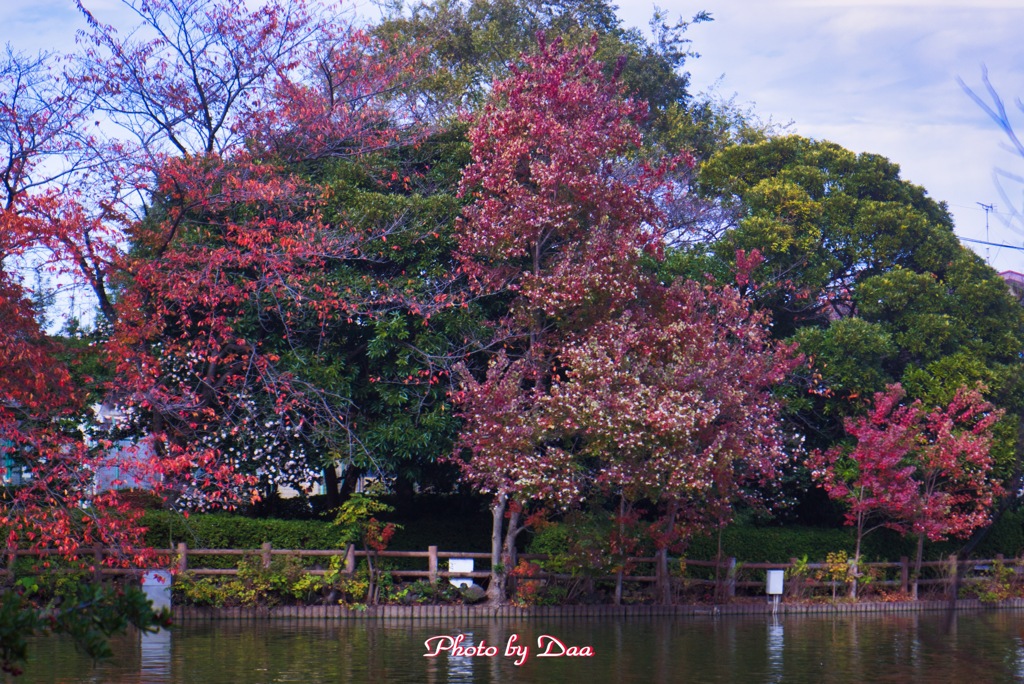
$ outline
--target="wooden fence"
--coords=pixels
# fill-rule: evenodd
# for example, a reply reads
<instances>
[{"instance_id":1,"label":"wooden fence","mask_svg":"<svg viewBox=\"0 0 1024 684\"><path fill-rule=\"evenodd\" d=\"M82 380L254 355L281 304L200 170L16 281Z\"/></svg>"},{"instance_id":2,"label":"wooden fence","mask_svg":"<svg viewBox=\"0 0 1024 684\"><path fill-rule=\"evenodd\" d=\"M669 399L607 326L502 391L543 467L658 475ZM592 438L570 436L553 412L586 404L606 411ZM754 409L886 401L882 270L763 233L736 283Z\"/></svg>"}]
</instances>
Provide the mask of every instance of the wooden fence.
<instances>
[{"instance_id":1,"label":"wooden fence","mask_svg":"<svg viewBox=\"0 0 1024 684\"><path fill-rule=\"evenodd\" d=\"M825 563L803 563L794 558L787 563L738 562L735 558L724 558L719 561L672 558L668 562L670 584L677 589L701 587L723 601L741 595L764 595L767 570L786 571L786 591L788 595L824 590L842 593L849 584L828 574L836 568ZM315 550L277 549L267 542L257 549L193 549L180 542L174 549L155 550L156 555L165 559L163 566L197 575L238 575L237 562L212 563L231 567L213 567L198 561L203 558L232 557L237 559L259 557L264 568L271 568L275 555L297 559L306 565L305 572L316 575L327 574L320 562L343 557L342 573L355 575L360 558L365 558L367 553L350 545L344 549ZM397 581L427 580L432 583L451 577L468 577L479 581L490 577L490 553L449 551L440 551L437 546L431 546L425 551L385 551L374 554L377 559L388 559L419 568L386 568L387 572ZM952 556L946 560L924 562L918 585L935 593L936 589L946 592L953 587L990 580L992 568L1000 564L1009 569L1014 580L1021 578L1023 568L1014 560L1007 562L999 555L995 559L959 560ZM904 556L899 562L861 563L862 585L908 594L912 586L913 564ZM98 581L105 576L140 574L142 570L121 568L108 561L118 555L112 550L98 546L77 556L83 567ZM627 563L633 570L621 578L625 582L639 584L658 583L664 566L653 557L627 558ZM617 575L561 574L540 571L531 575L518 575L517 580L615 582ZM0 568L0 578L12 573L17 559L23 557L45 558L59 553L52 549L35 550L7 548L5 552L6 567ZM442 562L451 559L473 559L475 565L485 566L470 572L442 570ZM544 561L547 557L541 554L521 554L519 560Z\"/></svg>"}]
</instances>

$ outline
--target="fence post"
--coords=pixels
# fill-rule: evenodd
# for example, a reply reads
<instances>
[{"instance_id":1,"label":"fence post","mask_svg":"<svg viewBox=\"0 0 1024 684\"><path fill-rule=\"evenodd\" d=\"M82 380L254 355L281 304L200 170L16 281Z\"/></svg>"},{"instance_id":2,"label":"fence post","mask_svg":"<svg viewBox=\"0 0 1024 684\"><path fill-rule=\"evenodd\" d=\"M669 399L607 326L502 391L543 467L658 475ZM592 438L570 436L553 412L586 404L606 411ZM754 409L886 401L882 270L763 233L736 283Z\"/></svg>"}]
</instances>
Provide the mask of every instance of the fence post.
<instances>
[{"instance_id":1,"label":"fence post","mask_svg":"<svg viewBox=\"0 0 1024 684\"><path fill-rule=\"evenodd\" d=\"M724 586L725 578L722 571L723 559L720 553L715 557L714 576L714 599L715 603L724 602L725 591Z\"/></svg>"},{"instance_id":2,"label":"fence post","mask_svg":"<svg viewBox=\"0 0 1024 684\"><path fill-rule=\"evenodd\" d=\"M734 598L736 594L737 572L736 568L737 562L735 557L730 557L728 560L726 589L726 597L730 599Z\"/></svg>"},{"instance_id":3,"label":"fence post","mask_svg":"<svg viewBox=\"0 0 1024 684\"><path fill-rule=\"evenodd\" d=\"M428 547L429 558L428 556L428 564L429 580L431 584L435 584L438 579L438 548L435 544Z\"/></svg>"},{"instance_id":4,"label":"fence post","mask_svg":"<svg viewBox=\"0 0 1024 684\"><path fill-rule=\"evenodd\" d=\"M948 589L950 599L955 601L957 597L957 593L959 585L959 561L957 555L955 554L950 554L949 558L952 568Z\"/></svg>"},{"instance_id":5,"label":"fence post","mask_svg":"<svg viewBox=\"0 0 1024 684\"><path fill-rule=\"evenodd\" d=\"M350 543L348 546L346 554L345 568L344 572L349 575L354 575L356 569L355 560L355 545Z\"/></svg>"},{"instance_id":6,"label":"fence post","mask_svg":"<svg viewBox=\"0 0 1024 684\"><path fill-rule=\"evenodd\" d=\"M179 542L177 546L178 561L177 562L177 571L180 573L186 572L188 565L188 557L187 544L184 542Z\"/></svg>"},{"instance_id":7,"label":"fence post","mask_svg":"<svg viewBox=\"0 0 1024 684\"><path fill-rule=\"evenodd\" d=\"M901 568L900 569L900 583L901 593L905 594L909 593L909 558L903 555L900 559Z\"/></svg>"},{"instance_id":8,"label":"fence post","mask_svg":"<svg viewBox=\"0 0 1024 684\"><path fill-rule=\"evenodd\" d=\"M97 542L94 546L93 550L94 564L93 568L94 582L99 583L102 579L102 565L104 553L104 550L101 544Z\"/></svg>"},{"instance_id":9,"label":"fence post","mask_svg":"<svg viewBox=\"0 0 1024 684\"><path fill-rule=\"evenodd\" d=\"M262 566L264 570L271 568L272 553L271 555L272 546L270 542L264 542L261 546Z\"/></svg>"},{"instance_id":10,"label":"fence post","mask_svg":"<svg viewBox=\"0 0 1024 684\"><path fill-rule=\"evenodd\" d=\"M668 569L668 552L667 548L662 548L657 550L655 560L656 593L658 597L657 602L666 605L672 604L671 595L670 577Z\"/></svg>"}]
</instances>

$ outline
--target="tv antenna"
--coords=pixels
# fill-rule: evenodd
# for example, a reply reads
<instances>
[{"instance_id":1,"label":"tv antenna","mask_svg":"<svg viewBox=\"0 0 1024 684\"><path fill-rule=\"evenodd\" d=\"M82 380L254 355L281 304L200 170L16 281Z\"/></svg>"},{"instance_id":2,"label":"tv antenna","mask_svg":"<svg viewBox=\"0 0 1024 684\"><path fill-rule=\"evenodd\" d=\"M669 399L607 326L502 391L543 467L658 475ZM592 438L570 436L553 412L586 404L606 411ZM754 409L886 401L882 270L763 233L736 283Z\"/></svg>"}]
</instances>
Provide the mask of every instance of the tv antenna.
<instances>
[{"instance_id":1,"label":"tv antenna","mask_svg":"<svg viewBox=\"0 0 1024 684\"><path fill-rule=\"evenodd\" d=\"M985 217L986 223L985 230L986 228L985 239L986 243L989 243L989 213L995 209L994 204L985 204L981 202L976 202L985 212ZM986 245L986 261L991 267L990 252L990 248Z\"/></svg>"}]
</instances>

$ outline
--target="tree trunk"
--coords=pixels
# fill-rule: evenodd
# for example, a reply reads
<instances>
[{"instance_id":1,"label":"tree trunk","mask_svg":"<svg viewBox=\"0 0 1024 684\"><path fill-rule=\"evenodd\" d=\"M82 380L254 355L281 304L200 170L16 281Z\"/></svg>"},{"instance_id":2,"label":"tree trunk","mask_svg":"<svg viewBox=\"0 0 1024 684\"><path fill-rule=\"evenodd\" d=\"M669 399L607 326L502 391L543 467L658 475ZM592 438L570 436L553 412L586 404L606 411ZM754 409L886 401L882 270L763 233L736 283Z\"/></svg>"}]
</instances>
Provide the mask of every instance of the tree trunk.
<instances>
[{"instance_id":1,"label":"tree trunk","mask_svg":"<svg viewBox=\"0 0 1024 684\"><path fill-rule=\"evenodd\" d=\"M723 553L723 546L722 542L723 536L723 527L719 524L717 539L717 549L715 569L715 579L714 590L716 603L725 603L725 597L726 593L722 583L721 572Z\"/></svg>"},{"instance_id":2,"label":"tree trunk","mask_svg":"<svg viewBox=\"0 0 1024 684\"><path fill-rule=\"evenodd\" d=\"M621 605L623 593L623 584L626 559L623 547L619 549L622 556L620 566L616 575L616 580L614 600L615 605ZM625 532L624 528L625 520L625 498L620 493L619 520L619 544L623 546Z\"/></svg>"},{"instance_id":3,"label":"tree trunk","mask_svg":"<svg viewBox=\"0 0 1024 684\"><path fill-rule=\"evenodd\" d=\"M343 478L341 482L339 497L339 505L348 500L355 491L362 473L362 469L350 463L345 469Z\"/></svg>"},{"instance_id":4,"label":"tree trunk","mask_svg":"<svg viewBox=\"0 0 1024 684\"><path fill-rule=\"evenodd\" d=\"M375 565L373 561L373 554L367 546L366 560L367 564L368 576L367 605L375 605L377 602L377 594L376 571Z\"/></svg>"},{"instance_id":5,"label":"tree trunk","mask_svg":"<svg viewBox=\"0 0 1024 684\"><path fill-rule=\"evenodd\" d=\"M495 606L505 603L506 590L505 588L507 568L502 565L502 547L504 523L504 517L507 504L507 495L502 491L497 497L491 508L492 514L491 559L491 574L487 591L488 604Z\"/></svg>"},{"instance_id":6,"label":"tree trunk","mask_svg":"<svg viewBox=\"0 0 1024 684\"><path fill-rule=\"evenodd\" d=\"M922 567L923 557L924 533L918 535L918 543L912 594L913 599L917 601L919 592L918 589Z\"/></svg>"},{"instance_id":7,"label":"tree trunk","mask_svg":"<svg viewBox=\"0 0 1024 684\"><path fill-rule=\"evenodd\" d=\"M656 555L657 561L657 585L656 589L659 603L669 606L672 602L671 581L668 570L668 541L666 546L658 550ZM670 504L666 523L666 539L670 538L675 525L675 520L678 510L678 502L673 500Z\"/></svg>"},{"instance_id":8,"label":"tree trunk","mask_svg":"<svg viewBox=\"0 0 1024 684\"><path fill-rule=\"evenodd\" d=\"M519 524L522 514L519 510L510 513L508 523L506 527L502 561L508 572L514 569L517 563L517 558L516 539L523 528Z\"/></svg>"},{"instance_id":9,"label":"tree trunk","mask_svg":"<svg viewBox=\"0 0 1024 684\"><path fill-rule=\"evenodd\" d=\"M341 503L339 493L339 481L335 464L326 464L323 469L325 490L325 500L326 508L329 512L339 507Z\"/></svg>"},{"instance_id":10,"label":"tree trunk","mask_svg":"<svg viewBox=\"0 0 1024 684\"><path fill-rule=\"evenodd\" d=\"M669 605L672 603L671 588L671 583L668 568L668 548L657 549L656 558L657 572L656 570L658 601L661 605Z\"/></svg>"},{"instance_id":11,"label":"tree trunk","mask_svg":"<svg viewBox=\"0 0 1024 684\"><path fill-rule=\"evenodd\" d=\"M858 583L860 574L859 569L859 564L861 553L861 545L863 536L864 520L863 513L859 513L857 520L858 521L856 538L855 551L853 562L853 575L850 592L850 598L857 599Z\"/></svg>"},{"instance_id":12,"label":"tree trunk","mask_svg":"<svg viewBox=\"0 0 1024 684\"><path fill-rule=\"evenodd\" d=\"M521 511L515 510L510 513L505 532L505 536L502 555L502 565L505 569L506 581L506 596L515 592L515 576L510 574L515 570L517 563L517 559L516 538L523 528L518 525L521 518Z\"/></svg>"}]
</instances>

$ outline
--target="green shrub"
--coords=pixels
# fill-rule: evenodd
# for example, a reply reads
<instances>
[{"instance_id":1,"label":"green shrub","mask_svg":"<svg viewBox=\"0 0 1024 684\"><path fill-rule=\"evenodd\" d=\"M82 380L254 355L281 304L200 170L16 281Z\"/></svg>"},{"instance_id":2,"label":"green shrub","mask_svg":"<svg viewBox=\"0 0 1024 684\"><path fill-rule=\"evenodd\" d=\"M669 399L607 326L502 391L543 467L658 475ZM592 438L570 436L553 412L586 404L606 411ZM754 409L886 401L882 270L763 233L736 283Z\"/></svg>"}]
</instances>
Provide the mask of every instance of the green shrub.
<instances>
[{"instance_id":1,"label":"green shrub","mask_svg":"<svg viewBox=\"0 0 1024 684\"><path fill-rule=\"evenodd\" d=\"M991 558L998 554L1002 554L1006 557L1018 557L1024 554L1024 510L1006 511L999 519L986 533L984 537L975 549L973 555L980 558Z\"/></svg>"},{"instance_id":2,"label":"green shrub","mask_svg":"<svg viewBox=\"0 0 1024 684\"><path fill-rule=\"evenodd\" d=\"M723 530L722 539L724 557L733 557L748 562L784 562L807 555L811 562L822 562L830 552L845 551L852 556L855 545L854 529L848 527L834 529L799 527L763 527L751 526L731 526ZM864 538L862 548L862 554L880 560L898 561L901 556L913 557L915 550L915 541L911 538L905 538L890 530L880 529ZM683 556L694 559L714 559L717 554L717 534L691 540ZM927 544L926 555L930 558L939 558L950 553L941 544ZM960 546L955 544L953 551Z\"/></svg>"},{"instance_id":3,"label":"green shrub","mask_svg":"<svg viewBox=\"0 0 1024 684\"><path fill-rule=\"evenodd\" d=\"M179 542L184 542L191 548L219 548L256 549L266 542L279 549L332 549L341 547L340 530L326 521L306 520L255 519L221 513L213 514L194 514L187 518L173 512L161 511L148 511L142 519L147 528L147 543L157 548L174 548Z\"/></svg>"},{"instance_id":4,"label":"green shrub","mask_svg":"<svg viewBox=\"0 0 1024 684\"><path fill-rule=\"evenodd\" d=\"M225 514L196 514L187 518L169 511L147 511L143 521L149 529L146 542L157 548L172 548L183 541L191 548L230 548L257 549L266 541L278 549L322 549L341 548L341 530L325 520L292 520L254 519ZM813 562L822 561L828 553L843 550L852 555L855 541L853 528L847 527L831 529L789 526L779 527L736 525L724 529L722 536L723 554L750 562L783 562L806 555ZM439 510L424 516L396 516L394 520L404 526L392 537L391 549L425 551L430 544L446 551L489 551L490 518L486 514L450 516ZM1018 557L1024 552L1024 511L1009 511L993 526L973 552L974 557L994 557L998 552L1007 557ZM898 561L901 556L914 557L915 541L883 528L865 537L862 554L878 560ZM568 545L558 535L570 532L554 524L538 533L530 545L530 552L566 551ZM716 557L718 544L717 533L692 539L682 555L692 559L712 559ZM964 540L952 540L942 543L926 544L926 559L943 558L958 551L964 544ZM396 568L422 568L422 559L399 559Z\"/></svg>"},{"instance_id":5,"label":"green shrub","mask_svg":"<svg viewBox=\"0 0 1024 684\"><path fill-rule=\"evenodd\" d=\"M549 558L538 563L544 571L561 574L592 576L608 575L616 571L621 559L614 557L610 550L614 528L609 518L576 513L568 515L563 522L544 525L534 536L529 546L529 553L546 554Z\"/></svg>"}]
</instances>

